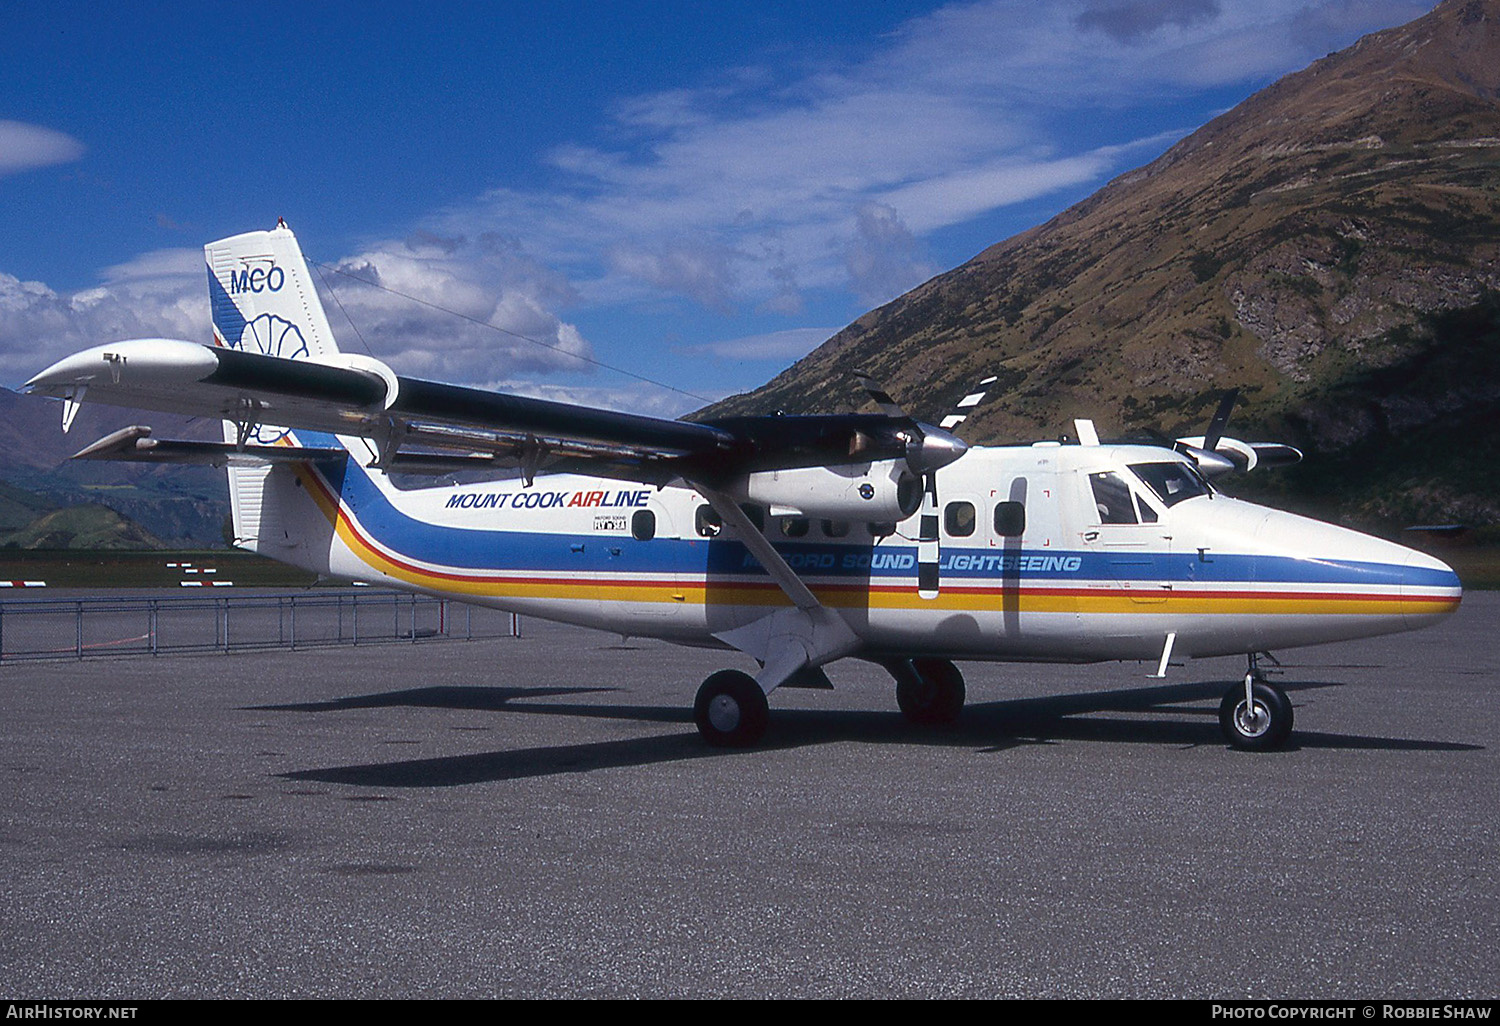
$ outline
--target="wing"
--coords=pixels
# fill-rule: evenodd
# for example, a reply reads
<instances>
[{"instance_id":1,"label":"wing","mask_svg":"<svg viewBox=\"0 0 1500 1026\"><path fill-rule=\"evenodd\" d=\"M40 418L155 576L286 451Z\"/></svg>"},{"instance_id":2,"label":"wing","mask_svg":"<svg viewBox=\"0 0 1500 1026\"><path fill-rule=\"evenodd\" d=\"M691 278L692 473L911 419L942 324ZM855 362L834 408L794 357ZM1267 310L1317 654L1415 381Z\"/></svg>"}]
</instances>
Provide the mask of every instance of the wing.
<instances>
[{"instance_id":1,"label":"wing","mask_svg":"<svg viewBox=\"0 0 1500 1026\"><path fill-rule=\"evenodd\" d=\"M238 441L229 444L156 440L144 426L118 432L84 450L79 457L167 462L228 463L329 458L340 450L251 444L257 428L265 426L364 438L371 442L371 465L390 471L440 474L465 469L518 466L527 477L542 471L578 471L660 484L677 477L714 483L755 470L837 465L905 457L912 437L910 420L884 415L736 418L706 424L663 419L408 378L372 358L340 353L298 360L179 340L142 339L91 348L59 361L26 384L31 392L63 399L65 430L78 403L89 402L224 420L238 426Z\"/></svg>"}]
</instances>

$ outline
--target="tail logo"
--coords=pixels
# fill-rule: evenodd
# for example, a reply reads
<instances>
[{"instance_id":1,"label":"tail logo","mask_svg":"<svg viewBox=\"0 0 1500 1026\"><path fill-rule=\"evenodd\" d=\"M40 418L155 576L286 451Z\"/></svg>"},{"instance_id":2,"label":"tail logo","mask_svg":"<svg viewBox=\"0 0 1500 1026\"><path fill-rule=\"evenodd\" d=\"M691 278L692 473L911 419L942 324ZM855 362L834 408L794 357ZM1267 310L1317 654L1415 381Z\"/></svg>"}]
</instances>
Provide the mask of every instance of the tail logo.
<instances>
[{"instance_id":1,"label":"tail logo","mask_svg":"<svg viewBox=\"0 0 1500 1026\"><path fill-rule=\"evenodd\" d=\"M265 313L247 322L240 336L238 348L247 351L254 351L265 355L291 359L306 358L310 355L306 341L300 329L293 323L273 314Z\"/></svg>"},{"instance_id":2,"label":"tail logo","mask_svg":"<svg viewBox=\"0 0 1500 1026\"><path fill-rule=\"evenodd\" d=\"M248 292L257 294L265 291L276 292L281 290L285 283L285 272L273 262L268 268L258 267L245 268L237 272L232 270L229 274L229 291L232 296Z\"/></svg>"}]
</instances>

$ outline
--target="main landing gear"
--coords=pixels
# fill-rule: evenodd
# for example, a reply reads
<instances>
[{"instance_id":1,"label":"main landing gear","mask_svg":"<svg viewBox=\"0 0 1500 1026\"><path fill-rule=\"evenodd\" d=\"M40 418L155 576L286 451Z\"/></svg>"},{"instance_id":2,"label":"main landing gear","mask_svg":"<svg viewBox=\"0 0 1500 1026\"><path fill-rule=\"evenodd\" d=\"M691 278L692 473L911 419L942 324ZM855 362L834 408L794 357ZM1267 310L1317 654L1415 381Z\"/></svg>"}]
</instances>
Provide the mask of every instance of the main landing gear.
<instances>
[{"instance_id":1,"label":"main landing gear","mask_svg":"<svg viewBox=\"0 0 1500 1026\"><path fill-rule=\"evenodd\" d=\"M747 747L755 745L763 735L769 722L769 709L766 694L754 678L740 671L725 669L710 675L699 689L694 706L694 718L701 735L709 744L718 747Z\"/></svg>"},{"instance_id":2,"label":"main landing gear","mask_svg":"<svg viewBox=\"0 0 1500 1026\"><path fill-rule=\"evenodd\" d=\"M920 658L887 665L897 683L897 704L908 722L920 725L947 725L957 721L964 705L966 694L964 679L957 666L949 660L934 658Z\"/></svg>"},{"instance_id":3,"label":"main landing gear","mask_svg":"<svg viewBox=\"0 0 1500 1026\"><path fill-rule=\"evenodd\" d=\"M704 740L715 747L743 748L755 745L762 739L769 722L767 695L753 677L741 671L726 669L710 675L699 689L694 706L694 720ZM898 660L883 664L896 680L897 703L906 719L916 725L947 725L957 721L964 705L966 692L963 676L953 661L936 658L919 658L908 660Z\"/></svg>"},{"instance_id":4,"label":"main landing gear","mask_svg":"<svg viewBox=\"0 0 1500 1026\"><path fill-rule=\"evenodd\" d=\"M1229 742L1235 748L1252 751L1269 751L1282 748L1293 729L1294 711L1290 700L1282 689L1267 682L1264 672L1259 668L1257 656L1252 653L1243 683L1237 683L1226 692L1219 709L1220 726Z\"/></svg>"}]
</instances>

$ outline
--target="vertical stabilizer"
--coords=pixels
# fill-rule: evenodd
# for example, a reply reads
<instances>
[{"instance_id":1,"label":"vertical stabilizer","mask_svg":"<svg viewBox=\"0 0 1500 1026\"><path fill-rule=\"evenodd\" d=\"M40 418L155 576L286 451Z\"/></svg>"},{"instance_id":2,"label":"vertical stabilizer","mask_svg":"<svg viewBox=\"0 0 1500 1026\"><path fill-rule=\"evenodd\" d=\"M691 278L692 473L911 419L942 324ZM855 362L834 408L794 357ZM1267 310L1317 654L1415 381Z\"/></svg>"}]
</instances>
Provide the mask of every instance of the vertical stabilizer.
<instances>
[{"instance_id":1,"label":"vertical stabilizer","mask_svg":"<svg viewBox=\"0 0 1500 1026\"><path fill-rule=\"evenodd\" d=\"M339 351L294 233L283 224L272 230L246 233L205 245L215 343L222 346L293 359L328 355Z\"/></svg>"},{"instance_id":2,"label":"vertical stabilizer","mask_svg":"<svg viewBox=\"0 0 1500 1026\"><path fill-rule=\"evenodd\" d=\"M215 345L289 359L323 358L339 351L294 233L282 223L273 230L250 232L206 244L205 248ZM230 467L227 472L236 545L282 558L287 540L279 526L290 511L280 508L292 498L270 467ZM225 441L275 444L290 433L283 428L258 423L248 410L245 423L224 421Z\"/></svg>"}]
</instances>

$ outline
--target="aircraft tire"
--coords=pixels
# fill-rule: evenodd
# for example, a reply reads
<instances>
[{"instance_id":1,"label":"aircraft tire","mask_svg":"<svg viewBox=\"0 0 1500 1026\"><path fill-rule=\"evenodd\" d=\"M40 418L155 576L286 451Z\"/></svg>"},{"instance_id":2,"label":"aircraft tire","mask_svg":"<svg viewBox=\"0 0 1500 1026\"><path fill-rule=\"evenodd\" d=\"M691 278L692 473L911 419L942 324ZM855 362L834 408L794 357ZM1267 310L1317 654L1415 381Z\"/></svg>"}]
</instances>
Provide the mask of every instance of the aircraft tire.
<instances>
[{"instance_id":1,"label":"aircraft tire","mask_svg":"<svg viewBox=\"0 0 1500 1026\"><path fill-rule=\"evenodd\" d=\"M714 747L750 747L759 742L768 726L769 710L766 695L754 678L738 670L721 670L709 676L698 691L694 707L695 722L704 740Z\"/></svg>"},{"instance_id":2,"label":"aircraft tire","mask_svg":"<svg viewBox=\"0 0 1500 1026\"><path fill-rule=\"evenodd\" d=\"M1248 714L1243 683L1234 684L1226 693L1220 705L1219 716L1221 729L1232 747L1248 751L1271 751L1282 748L1292 731L1294 716L1292 702L1281 688L1262 682L1255 682L1252 688L1254 715Z\"/></svg>"},{"instance_id":3,"label":"aircraft tire","mask_svg":"<svg viewBox=\"0 0 1500 1026\"><path fill-rule=\"evenodd\" d=\"M923 658L912 660L912 666L921 682L897 680L897 703L908 722L921 725L945 725L954 723L959 719L966 697L965 683L961 672L951 660Z\"/></svg>"}]
</instances>

